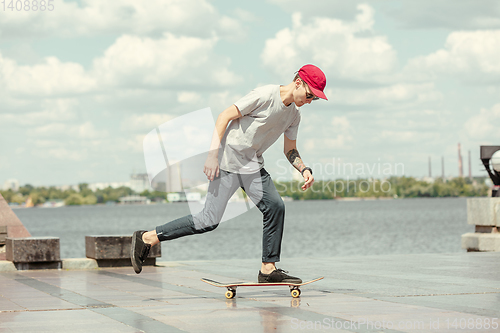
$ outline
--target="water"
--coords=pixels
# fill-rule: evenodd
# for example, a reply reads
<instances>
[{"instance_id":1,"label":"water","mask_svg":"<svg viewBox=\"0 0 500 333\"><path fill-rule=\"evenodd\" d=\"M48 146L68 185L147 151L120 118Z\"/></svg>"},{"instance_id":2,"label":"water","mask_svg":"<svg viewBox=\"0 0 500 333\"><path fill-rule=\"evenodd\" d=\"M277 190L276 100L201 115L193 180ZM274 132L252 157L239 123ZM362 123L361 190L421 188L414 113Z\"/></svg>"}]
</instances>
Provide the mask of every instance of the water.
<instances>
[{"instance_id":1,"label":"water","mask_svg":"<svg viewBox=\"0 0 500 333\"><path fill-rule=\"evenodd\" d=\"M466 209L466 198L431 198L370 201L300 201L286 202L285 232L282 247L282 258L307 257L425 253L454 253L466 251L461 248L461 234L474 231L474 226L467 224ZM47 209L36 208L13 210L33 236L55 236L60 238L62 258L76 258L85 257L85 247L84 236L89 235L130 235L137 229L152 230L156 226L188 214L190 208L184 203L177 204L120 206L88 206ZM162 260L261 259L262 219L261 212L254 208L246 213L221 224L215 231L162 243Z\"/></svg>"}]
</instances>

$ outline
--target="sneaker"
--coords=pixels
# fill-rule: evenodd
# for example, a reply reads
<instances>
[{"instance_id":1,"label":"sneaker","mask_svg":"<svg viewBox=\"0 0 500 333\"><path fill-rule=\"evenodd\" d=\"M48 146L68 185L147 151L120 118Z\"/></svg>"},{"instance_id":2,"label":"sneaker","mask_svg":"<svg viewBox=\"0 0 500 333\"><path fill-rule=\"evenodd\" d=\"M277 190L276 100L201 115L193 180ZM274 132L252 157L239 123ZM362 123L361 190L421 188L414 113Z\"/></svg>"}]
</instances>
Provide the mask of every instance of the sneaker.
<instances>
[{"instance_id":1,"label":"sneaker","mask_svg":"<svg viewBox=\"0 0 500 333\"><path fill-rule=\"evenodd\" d=\"M285 271L281 269L277 269L268 274L264 274L260 271L259 270L258 281L260 283L293 283L298 284L302 283L302 279L288 275L288 271Z\"/></svg>"},{"instance_id":2,"label":"sneaker","mask_svg":"<svg viewBox=\"0 0 500 333\"><path fill-rule=\"evenodd\" d=\"M142 230L138 230L140 231L135 231L132 237L131 252L131 260L134 270L138 275L142 270L142 265L148 256L151 246L150 244L145 244L142 239L142 235L148 231Z\"/></svg>"}]
</instances>

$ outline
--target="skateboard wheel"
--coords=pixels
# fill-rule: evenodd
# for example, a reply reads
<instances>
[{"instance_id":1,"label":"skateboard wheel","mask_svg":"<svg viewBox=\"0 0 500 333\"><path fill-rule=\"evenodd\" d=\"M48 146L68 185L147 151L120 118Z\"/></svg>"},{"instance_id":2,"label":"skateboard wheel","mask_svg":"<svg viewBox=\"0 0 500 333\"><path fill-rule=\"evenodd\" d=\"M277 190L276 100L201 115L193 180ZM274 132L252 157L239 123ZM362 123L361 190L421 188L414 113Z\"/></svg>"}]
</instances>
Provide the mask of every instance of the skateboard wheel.
<instances>
[{"instance_id":1,"label":"skateboard wheel","mask_svg":"<svg viewBox=\"0 0 500 333\"><path fill-rule=\"evenodd\" d=\"M231 299L235 297L236 293L235 291L231 290L227 290L225 294L225 296L227 299Z\"/></svg>"},{"instance_id":2,"label":"skateboard wheel","mask_svg":"<svg viewBox=\"0 0 500 333\"><path fill-rule=\"evenodd\" d=\"M291 296L295 298L299 297L300 295L300 290L298 289L293 289L291 292Z\"/></svg>"}]
</instances>

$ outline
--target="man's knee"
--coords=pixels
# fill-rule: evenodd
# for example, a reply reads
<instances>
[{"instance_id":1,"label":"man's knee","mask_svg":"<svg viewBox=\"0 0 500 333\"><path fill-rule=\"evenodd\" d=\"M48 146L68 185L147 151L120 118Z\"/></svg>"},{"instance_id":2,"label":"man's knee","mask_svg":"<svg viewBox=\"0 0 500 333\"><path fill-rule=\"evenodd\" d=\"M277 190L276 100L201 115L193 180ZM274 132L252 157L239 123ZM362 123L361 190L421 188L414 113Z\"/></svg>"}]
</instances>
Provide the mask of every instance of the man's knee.
<instances>
[{"instance_id":1,"label":"man's knee","mask_svg":"<svg viewBox=\"0 0 500 333\"><path fill-rule=\"evenodd\" d=\"M195 227L197 233L202 233L211 231L215 230L218 226L220 222L220 219L215 215L207 211L204 211L194 219L194 223Z\"/></svg>"},{"instance_id":2,"label":"man's knee","mask_svg":"<svg viewBox=\"0 0 500 333\"><path fill-rule=\"evenodd\" d=\"M284 214L285 210L285 205L282 199L280 198L278 198L272 202L270 206L270 209L273 213L278 214Z\"/></svg>"},{"instance_id":3,"label":"man's knee","mask_svg":"<svg viewBox=\"0 0 500 333\"><path fill-rule=\"evenodd\" d=\"M219 223L215 223L217 224L207 225L209 226L204 226L203 228L199 229L199 233L209 232L215 230L219 225Z\"/></svg>"}]
</instances>

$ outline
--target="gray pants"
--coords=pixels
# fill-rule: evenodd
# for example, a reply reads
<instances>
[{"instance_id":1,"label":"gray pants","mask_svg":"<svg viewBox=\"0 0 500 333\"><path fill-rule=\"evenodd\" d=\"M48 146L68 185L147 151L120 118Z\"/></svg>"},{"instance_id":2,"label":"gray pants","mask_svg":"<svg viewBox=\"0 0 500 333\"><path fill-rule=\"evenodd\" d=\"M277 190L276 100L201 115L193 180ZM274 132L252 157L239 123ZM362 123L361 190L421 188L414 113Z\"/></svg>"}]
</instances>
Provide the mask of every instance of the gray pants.
<instances>
[{"instance_id":1,"label":"gray pants","mask_svg":"<svg viewBox=\"0 0 500 333\"><path fill-rule=\"evenodd\" d=\"M205 204L202 211L194 215L188 215L157 227L156 231L160 241L170 240L189 235L204 233L216 229L221 220L229 200L240 186L263 214L263 229L262 262L276 262L280 261L281 244L284 224L285 206L270 176L264 168L253 174L237 174L220 170L219 176L210 182Z\"/></svg>"}]
</instances>

